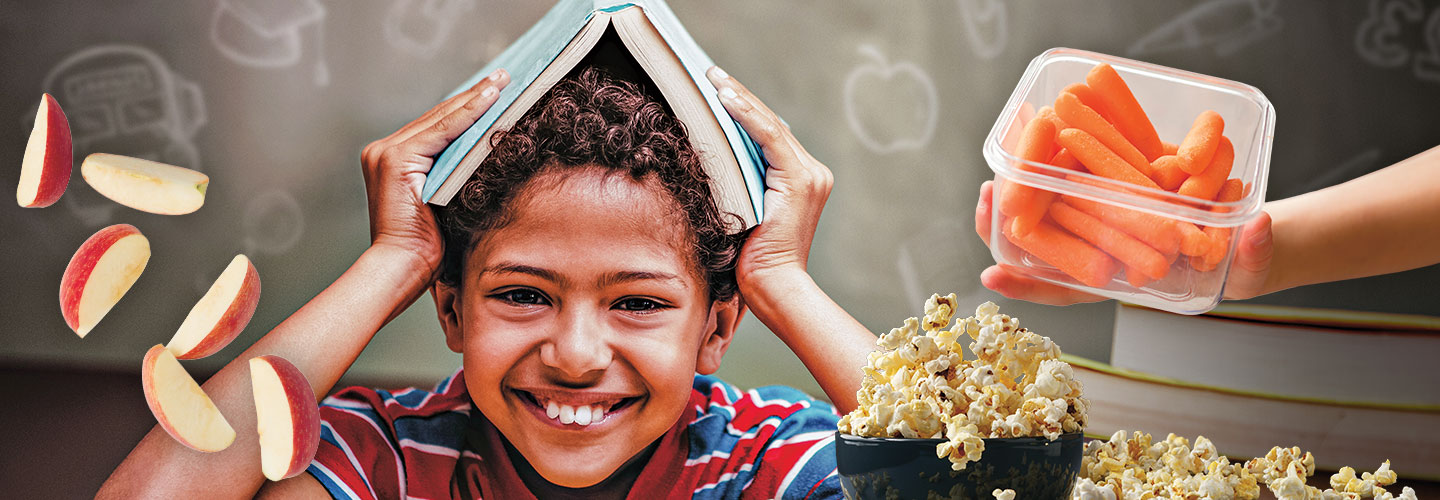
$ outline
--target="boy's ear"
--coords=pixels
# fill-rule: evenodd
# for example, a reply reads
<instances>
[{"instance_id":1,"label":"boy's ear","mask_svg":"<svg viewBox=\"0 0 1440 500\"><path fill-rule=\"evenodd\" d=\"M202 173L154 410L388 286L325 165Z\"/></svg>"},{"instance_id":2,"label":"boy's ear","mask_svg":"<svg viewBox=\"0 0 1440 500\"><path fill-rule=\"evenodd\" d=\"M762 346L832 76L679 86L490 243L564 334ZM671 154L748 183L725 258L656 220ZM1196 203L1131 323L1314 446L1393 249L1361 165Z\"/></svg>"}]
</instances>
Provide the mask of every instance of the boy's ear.
<instances>
[{"instance_id":1,"label":"boy's ear","mask_svg":"<svg viewBox=\"0 0 1440 500\"><path fill-rule=\"evenodd\" d=\"M459 288L447 285L437 280L431 287L431 293L437 309L437 316L440 322L446 338L447 347L455 353L463 353L463 332L460 314L462 305Z\"/></svg>"},{"instance_id":2,"label":"boy's ear","mask_svg":"<svg viewBox=\"0 0 1440 500\"><path fill-rule=\"evenodd\" d=\"M747 307L738 294L733 298L727 301L713 303L710 312L710 316L707 322L706 333L698 353L696 371L701 374L711 374L719 369L723 356L731 342Z\"/></svg>"}]
</instances>

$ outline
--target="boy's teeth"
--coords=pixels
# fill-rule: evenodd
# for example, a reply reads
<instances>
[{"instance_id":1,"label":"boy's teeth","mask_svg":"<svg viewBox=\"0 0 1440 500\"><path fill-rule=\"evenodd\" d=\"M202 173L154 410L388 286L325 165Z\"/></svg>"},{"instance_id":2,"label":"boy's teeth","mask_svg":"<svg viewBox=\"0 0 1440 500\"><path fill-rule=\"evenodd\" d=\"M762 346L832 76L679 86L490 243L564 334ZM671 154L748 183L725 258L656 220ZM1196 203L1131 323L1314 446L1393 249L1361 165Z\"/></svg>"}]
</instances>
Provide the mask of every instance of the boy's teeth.
<instances>
[{"instance_id":1,"label":"boy's teeth","mask_svg":"<svg viewBox=\"0 0 1440 500\"><path fill-rule=\"evenodd\" d=\"M575 406L559 404L553 401L546 401L544 406L547 417L558 420L563 424L574 424L584 426L601 422L604 418L606 413L603 405L585 406Z\"/></svg>"}]
</instances>

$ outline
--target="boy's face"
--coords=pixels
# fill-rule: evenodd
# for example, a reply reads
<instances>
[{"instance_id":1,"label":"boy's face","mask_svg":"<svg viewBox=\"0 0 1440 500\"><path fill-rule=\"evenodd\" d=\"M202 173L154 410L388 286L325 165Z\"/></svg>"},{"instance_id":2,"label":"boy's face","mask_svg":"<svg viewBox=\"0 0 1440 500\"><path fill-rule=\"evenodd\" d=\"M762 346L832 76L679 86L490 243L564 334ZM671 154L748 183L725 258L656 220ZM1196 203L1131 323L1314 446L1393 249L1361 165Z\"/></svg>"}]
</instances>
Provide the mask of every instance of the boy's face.
<instances>
[{"instance_id":1,"label":"boy's face","mask_svg":"<svg viewBox=\"0 0 1440 500\"><path fill-rule=\"evenodd\" d=\"M467 257L460 290L436 292L450 347L463 352L466 384L475 405L543 477L559 486L587 487L602 481L675 425L688 401L694 372L713 373L729 341L739 314L736 301L712 304L705 284L698 276L680 213L658 182L638 183L623 175L605 176L598 167L542 172L512 200L510 223L485 235Z\"/></svg>"}]
</instances>

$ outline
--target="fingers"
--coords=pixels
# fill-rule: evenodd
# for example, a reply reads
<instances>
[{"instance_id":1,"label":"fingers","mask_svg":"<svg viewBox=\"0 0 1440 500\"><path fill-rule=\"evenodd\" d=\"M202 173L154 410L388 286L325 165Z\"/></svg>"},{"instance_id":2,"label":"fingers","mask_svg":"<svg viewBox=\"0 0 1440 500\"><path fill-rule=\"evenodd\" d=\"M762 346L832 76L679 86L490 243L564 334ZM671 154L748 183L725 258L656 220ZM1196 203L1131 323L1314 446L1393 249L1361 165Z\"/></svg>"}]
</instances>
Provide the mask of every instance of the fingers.
<instances>
[{"instance_id":1,"label":"fingers","mask_svg":"<svg viewBox=\"0 0 1440 500\"><path fill-rule=\"evenodd\" d=\"M381 154L391 151L394 147L412 139L418 134L435 127L437 123L460 112L470 110L466 115L473 115L468 122L472 124L493 104L498 96L498 91L509 83L509 73L502 69L497 69L472 87L441 102L395 132L366 146L361 155L362 164L371 167L378 166ZM425 156L433 156L437 151ZM478 113L473 112L478 109Z\"/></svg>"},{"instance_id":2,"label":"fingers","mask_svg":"<svg viewBox=\"0 0 1440 500\"><path fill-rule=\"evenodd\" d=\"M435 129L440 124L445 124L447 128L440 130L444 133L451 133L447 144L477 120L496 100L500 91L509 83L509 74L503 69L497 69L472 87L434 107L420 118L408 124L395 134L397 143L407 141L415 137L419 133ZM455 131L453 127L463 124L459 131Z\"/></svg>"},{"instance_id":3,"label":"fingers","mask_svg":"<svg viewBox=\"0 0 1440 500\"><path fill-rule=\"evenodd\" d=\"M767 153L777 149L786 148L794 149L796 145L788 128L777 116L744 86L717 66L708 70L707 75L719 91L720 100L730 114Z\"/></svg>"},{"instance_id":4,"label":"fingers","mask_svg":"<svg viewBox=\"0 0 1440 500\"><path fill-rule=\"evenodd\" d=\"M975 212L975 225L977 233L988 247L990 243L992 214L991 213L991 205L993 198L993 181L984 181L981 186Z\"/></svg>"},{"instance_id":5,"label":"fingers","mask_svg":"<svg viewBox=\"0 0 1440 500\"><path fill-rule=\"evenodd\" d=\"M1226 284L1224 294L1226 299L1244 299L1267 293L1266 286L1269 275L1273 253L1272 220L1268 213L1262 212L1256 219L1243 226L1238 246Z\"/></svg>"},{"instance_id":6,"label":"fingers","mask_svg":"<svg viewBox=\"0 0 1440 500\"><path fill-rule=\"evenodd\" d=\"M1101 301L1105 298L1033 279L1012 272L1000 266L991 266L981 273L981 281L984 286L1008 298L1058 306Z\"/></svg>"}]
</instances>

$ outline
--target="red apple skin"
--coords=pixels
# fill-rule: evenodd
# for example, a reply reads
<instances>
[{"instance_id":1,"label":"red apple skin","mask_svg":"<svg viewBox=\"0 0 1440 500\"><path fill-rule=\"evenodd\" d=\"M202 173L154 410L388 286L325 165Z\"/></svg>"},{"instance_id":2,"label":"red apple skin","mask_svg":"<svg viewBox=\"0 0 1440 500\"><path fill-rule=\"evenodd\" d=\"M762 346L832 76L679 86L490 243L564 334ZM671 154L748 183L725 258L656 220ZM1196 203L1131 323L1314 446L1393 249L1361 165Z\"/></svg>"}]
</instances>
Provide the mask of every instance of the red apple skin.
<instances>
[{"instance_id":1,"label":"red apple skin","mask_svg":"<svg viewBox=\"0 0 1440 500\"><path fill-rule=\"evenodd\" d=\"M181 434L172 429L176 428L159 405L159 397L155 393L156 389L151 385L154 380L153 369L157 359L166 350L163 344L158 344L148 350L142 361L142 369L141 380L146 402L157 422L170 436L183 445L192 449L201 450L193 443L185 440Z\"/></svg>"},{"instance_id":2,"label":"red apple skin","mask_svg":"<svg viewBox=\"0 0 1440 500\"><path fill-rule=\"evenodd\" d=\"M78 307L85 287L97 262L115 242L124 237L141 233L136 227L128 224L116 224L102 229L91 236L77 249L63 274L59 294L62 315L67 325L78 333L79 329L78 318Z\"/></svg>"},{"instance_id":3,"label":"red apple skin","mask_svg":"<svg viewBox=\"0 0 1440 500\"><path fill-rule=\"evenodd\" d=\"M252 262L247 260L248 268L240 291L231 303L227 310L209 333L192 349L181 355L176 355L177 359L187 360L207 357L223 349L241 333L251 319L257 307L261 289L258 273Z\"/></svg>"},{"instance_id":4,"label":"red apple skin","mask_svg":"<svg viewBox=\"0 0 1440 500\"><path fill-rule=\"evenodd\" d=\"M294 444L290 465L284 477L292 477L304 471L312 461L319 445L321 425L317 398L308 380L299 369L284 358L274 355L266 355L258 357L269 363L275 370L284 388L292 416Z\"/></svg>"},{"instance_id":5,"label":"red apple skin","mask_svg":"<svg viewBox=\"0 0 1440 500\"><path fill-rule=\"evenodd\" d=\"M43 97L43 106L47 106L47 124L45 154L35 200L26 208L40 208L49 206L58 201L68 186L73 164L73 149L72 136L67 118L56 100L47 92Z\"/></svg>"}]
</instances>

